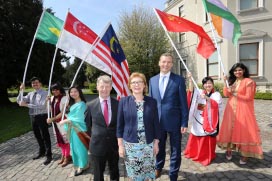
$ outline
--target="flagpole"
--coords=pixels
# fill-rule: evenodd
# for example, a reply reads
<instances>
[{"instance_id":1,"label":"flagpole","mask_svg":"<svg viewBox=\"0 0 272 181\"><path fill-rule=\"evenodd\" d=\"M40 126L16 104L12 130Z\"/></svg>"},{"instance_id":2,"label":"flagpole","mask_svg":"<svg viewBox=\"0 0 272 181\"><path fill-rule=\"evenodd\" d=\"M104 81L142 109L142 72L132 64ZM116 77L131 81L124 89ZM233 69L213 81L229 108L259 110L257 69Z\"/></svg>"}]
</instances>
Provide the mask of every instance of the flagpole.
<instances>
[{"instance_id":1,"label":"flagpole","mask_svg":"<svg viewBox=\"0 0 272 181\"><path fill-rule=\"evenodd\" d=\"M42 19L43 19L44 14L46 10L47 9L43 9L43 12L42 13L36 29L31 45L30 50L28 55L27 60L25 67L23 78L23 83L22 83L25 87L25 83L26 75L27 71L30 58L34 44L37 33ZM24 92L23 88L20 92L21 100L22 102L23 96L23 90Z\"/></svg>"},{"instance_id":2,"label":"flagpole","mask_svg":"<svg viewBox=\"0 0 272 181\"><path fill-rule=\"evenodd\" d=\"M155 9L154 7L153 9L154 11L157 16L157 17L159 20L159 21L161 24L165 32L171 43L177 54L180 59L180 60L184 67L187 71L188 72L190 72L185 63L184 62L184 61L178 51L174 43L167 30L160 18ZM199 88L192 75L191 77L191 81L192 79L193 83L199 92L200 92Z\"/></svg>"},{"instance_id":3,"label":"flagpole","mask_svg":"<svg viewBox=\"0 0 272 181\"><path fill-rule=\"evenodd\" d=\"M218 45L216 37L214 30L214 28L211 22L212 21L211 18L210 13L207 12L205 8L204 8L207 15L210 28L212 32L212 34L215 44L217 50L218 60L220 63L223 73L224 76L226 76L225 69L222 61L221 54L221 50L219 46ZM229 84L227 80L225 80L227 87L229 87Z\"/></svg>"},{"instance_id":4,"label":"flagpole","mask_svg":"<svg viewBox=\"0 0 272 181\"><path fill-rule=\"evenodd\" d=\"M109 22L102 32L101 32L99 36L97 36L92 45L89 52L87 53L85 57L82 61L78 68L74 77L70 86L70 88L73 86L77 76L83 64L87 58L90 53L95 49L97 45L101 40L100 36L101 37L103 37L106 32L107 28L110 26L111 22ZM63 110L65 110L67 106L68 100L67 98L66 101L64 105L64 109ZM63 111L62 117L61 120L63 120L65 111Z\"/></svg>"},{"instance_id":5,"label":"flagpole","mask_svg":"<svg viewBox=\"0 0 272 181\"><path fill-rule=\"evenodd\" d=\"M50 95L51 83L53 71L56 57L57 52L58 48L58 45L57 47L60 38L62 35L63 30L62 32L65 23L67 19L67 16L69 11L68 10L65 21L62 26L61 31L61 33L56 45L56 46L53 59L52 62L51 68L49 81L48 88L48 98ZM49 100L47 104L48 108L48 118L50 118L50 104Z\"/></svg>"}]
</instances>

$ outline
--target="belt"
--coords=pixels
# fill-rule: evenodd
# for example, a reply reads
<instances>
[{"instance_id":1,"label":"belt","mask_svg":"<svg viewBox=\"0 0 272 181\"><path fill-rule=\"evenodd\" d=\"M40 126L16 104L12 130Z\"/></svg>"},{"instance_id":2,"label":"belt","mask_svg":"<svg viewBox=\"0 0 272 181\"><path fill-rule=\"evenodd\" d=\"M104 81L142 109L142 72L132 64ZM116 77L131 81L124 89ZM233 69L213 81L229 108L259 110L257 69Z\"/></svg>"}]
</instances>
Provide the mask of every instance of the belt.
<instances>
[{"instance_id":1,"label":"belt","mask_svg":"<svg viewBox=\"0 0 272 181\"><path fill-rule=\"evenodd\" d=\"M45 113L43 114L31 115L29 116L34 117L38 117L47 116L47 114Z\"/></svg>"}]
</instances>

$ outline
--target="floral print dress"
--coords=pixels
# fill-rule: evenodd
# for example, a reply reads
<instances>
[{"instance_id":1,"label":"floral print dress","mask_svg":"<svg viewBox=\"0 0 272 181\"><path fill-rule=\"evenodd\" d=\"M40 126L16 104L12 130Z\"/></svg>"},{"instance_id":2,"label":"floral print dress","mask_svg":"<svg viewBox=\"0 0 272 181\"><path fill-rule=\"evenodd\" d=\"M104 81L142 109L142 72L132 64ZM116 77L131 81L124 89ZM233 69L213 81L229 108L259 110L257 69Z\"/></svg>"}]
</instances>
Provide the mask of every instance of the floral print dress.
<instances>
[{"instance_id":1,"label":"floral print dress","mask_svg":"<svg viewBox=\"0 0 272 181\"><path fill-rule=\"evenodd\" d=\"M144 103L143 101L141 102L136 102L137 112L137 116L138 126L137 131L138 143L131 143L124 141L125 148L126 152L125 164L126 166L127 176L133 180L136 181L140 181L148 179L155 179L155 158L153 154L153 143L147 144L146 141L144 124L143 119L143 113Z\"/></svg>"}]
</instances>

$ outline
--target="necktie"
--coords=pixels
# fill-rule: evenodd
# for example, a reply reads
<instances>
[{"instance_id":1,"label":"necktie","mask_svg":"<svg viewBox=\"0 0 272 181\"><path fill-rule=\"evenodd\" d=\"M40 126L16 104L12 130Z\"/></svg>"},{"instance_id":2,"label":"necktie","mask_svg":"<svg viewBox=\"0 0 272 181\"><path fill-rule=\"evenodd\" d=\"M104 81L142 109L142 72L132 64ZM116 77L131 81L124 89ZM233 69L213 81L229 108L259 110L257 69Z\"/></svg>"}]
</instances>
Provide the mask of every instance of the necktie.
<instances>
[{"instance_id":1,"label":"necktie","mask_svg":"<svg viewBox=\"0 0 272 181\"><path fill-rule=\"evenodd\" d=\"M161 98L163 98L164 92L165 91L164 88L165 80L166 76L162 76L161 79L159 86L159 90L160 92Z\"/></svg>"},{"instance_id":2,"label":"necktie","mask_svg":"<svg viewBox=\"0 0 272 181\"><path fill-rule=\"evenodd\" d=\"M108 105L107 100L102 101L104 102L104 110L103 110L105 122L108 127L109 121L109 116L108 109Z\"/></svg>"},{"instance_id":3,"label":"necktie","mask_svg":"<svg viewBox=\"0 0 272 181\"><path fill-rule=\"evenodd\" d=\"M36 103L36 98L37 92L34 92L34 95L33 95L31 103L34 104Z\"/></svg>"}]
</instances>

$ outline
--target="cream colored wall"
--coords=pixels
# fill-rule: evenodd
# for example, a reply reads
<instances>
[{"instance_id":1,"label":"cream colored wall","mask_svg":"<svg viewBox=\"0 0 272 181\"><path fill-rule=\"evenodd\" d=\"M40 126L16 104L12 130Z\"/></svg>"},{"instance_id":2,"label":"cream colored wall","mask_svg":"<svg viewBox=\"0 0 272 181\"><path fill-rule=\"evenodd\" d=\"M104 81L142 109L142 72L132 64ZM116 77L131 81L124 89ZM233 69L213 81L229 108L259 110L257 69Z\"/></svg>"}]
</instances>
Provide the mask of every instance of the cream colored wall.
<instances>
[{"instance_id":1,"label":"cream colored wall","mask_svg":"<svg viewBox=\"0 0 272 181\"><path fill-rule=\"evenodd\" d=\"M228 8L237 18L241 25L242 33L248 29L254 29L262 31L267 32L267 34L264 38L264 65L263 63L264 77L257 77L253 78L257 83L258 89L263 91L268 90L272 90L272 32L272 0L270 1L264 0L264 8L262 11L238 12L237 7L238 0L234 1L221 0ZM178 15L178 8L184 3L184 12L185 16L183 18L187 19L203 27L204 29L209 35L212 39L212 35L209 24L204 23L204 8L201 0L173 0L170 4L170 6L166 7L165 11L170 14ZM192 71L194 77L196 81L200 83L203 77L207 76L206 64L206 60L196 53L196 48L198 41L197 36L193 33L186 33L186 42L185 40L183 51L187 52L188 57L185 57L187 61L187 65L190 71ZM227 74L232 65L238 61L237 52L237 47L233 45L231 41L225 39L221 39L220 43L221 51L221 55L225 70ZM223 72L220 66L220 76L218 81L222 83ZM179 74L179 66L175 66L174 72L175 71Z\"/></svg>"}]
</instances>

